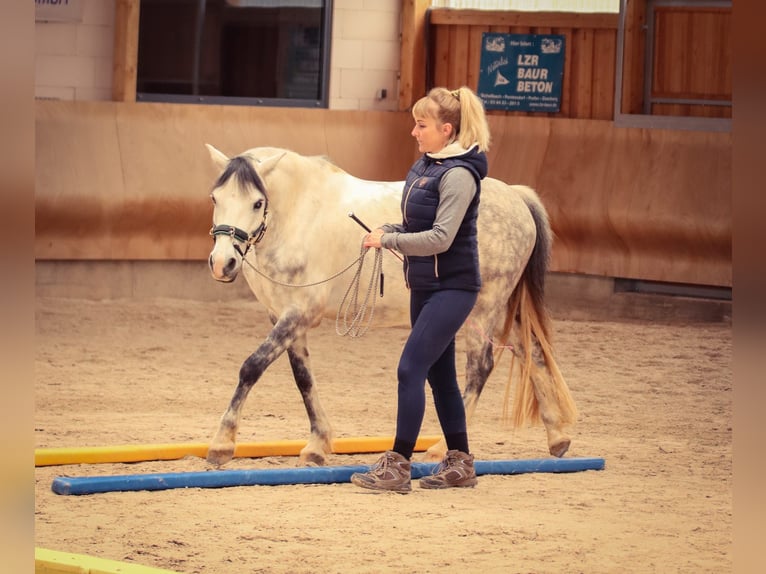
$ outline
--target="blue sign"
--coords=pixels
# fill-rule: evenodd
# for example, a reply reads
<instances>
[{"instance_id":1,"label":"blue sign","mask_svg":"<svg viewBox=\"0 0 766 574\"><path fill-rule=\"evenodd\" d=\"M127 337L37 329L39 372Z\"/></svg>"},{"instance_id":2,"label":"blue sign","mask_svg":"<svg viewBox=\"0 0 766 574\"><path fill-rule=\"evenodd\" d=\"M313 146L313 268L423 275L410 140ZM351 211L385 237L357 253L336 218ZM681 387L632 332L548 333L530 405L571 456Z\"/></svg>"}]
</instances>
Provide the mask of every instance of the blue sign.
<instances>
[{"instance_id":1,"label":"blue sign","mask_svg":"<svg viewBox=\"0 0 766 574\"><path fill-rule=\"evenodd\" d=\"M565 37L560 35L504 34L484 32L482 38L482 45L478 86L478 95L482 99L486 109L500 109L513 111L556 112L560 111L565 49Z\"/></svg>"}]
</instances>

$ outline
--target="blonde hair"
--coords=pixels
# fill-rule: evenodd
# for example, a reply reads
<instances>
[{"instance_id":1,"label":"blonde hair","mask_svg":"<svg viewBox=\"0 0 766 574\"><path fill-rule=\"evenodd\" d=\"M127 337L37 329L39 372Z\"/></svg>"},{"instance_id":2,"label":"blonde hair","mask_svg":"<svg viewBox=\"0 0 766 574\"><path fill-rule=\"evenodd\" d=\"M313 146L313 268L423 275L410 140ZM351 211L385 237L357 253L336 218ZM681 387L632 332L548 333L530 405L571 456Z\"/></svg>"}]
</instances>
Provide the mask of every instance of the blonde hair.
<instances>
[{"instance_id":1,"label":"blonde hair","mask_svg":"<svg viewBox=\"0 0 766 574\"><path fill-rule=\"evenodd\" d=\"M452 125L454 130L453 137L466 149L477 143L480 151L488 151L490 142L490 131L482 101L468 86L462 86L455 90L439 87L431 89L428 94L417 101L412 108L412 117L429 117L435 119L443 124L448 123Z\"/></svg>"}]
</instances>

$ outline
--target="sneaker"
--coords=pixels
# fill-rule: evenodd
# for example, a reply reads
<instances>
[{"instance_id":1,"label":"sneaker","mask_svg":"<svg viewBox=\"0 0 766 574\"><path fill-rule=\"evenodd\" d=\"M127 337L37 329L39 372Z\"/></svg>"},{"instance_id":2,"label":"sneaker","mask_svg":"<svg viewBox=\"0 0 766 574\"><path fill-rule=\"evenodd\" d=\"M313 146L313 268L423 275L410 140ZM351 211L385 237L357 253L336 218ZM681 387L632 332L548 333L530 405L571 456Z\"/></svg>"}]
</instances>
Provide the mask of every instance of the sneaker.
<instances>
[{"instance_id":1,"label":"sneaker","mask_svg":"<svg viewBox=\"0 0 766 574\"><path fill-rule=\"evenodd\" d=\"M442 461L436 468L433 474L430 476L423 477L420 481L421 488L432 489L439 489L455 487L473 487L477 484L477 480L474 465L474 456L462 452L457 450L449 450Z\"/></svg>"},{"instance_id":2,"label":"sneaker","mask_svg":"<svg viewBox=\"0 0 766 574\"><path fill-rule=\"evenodd\" d=\"M367 489L405 493L411 491L411 462L395 451L386 451L366 473L353 473L350 479L353 484Z\"/></svg>"}]
</instances>

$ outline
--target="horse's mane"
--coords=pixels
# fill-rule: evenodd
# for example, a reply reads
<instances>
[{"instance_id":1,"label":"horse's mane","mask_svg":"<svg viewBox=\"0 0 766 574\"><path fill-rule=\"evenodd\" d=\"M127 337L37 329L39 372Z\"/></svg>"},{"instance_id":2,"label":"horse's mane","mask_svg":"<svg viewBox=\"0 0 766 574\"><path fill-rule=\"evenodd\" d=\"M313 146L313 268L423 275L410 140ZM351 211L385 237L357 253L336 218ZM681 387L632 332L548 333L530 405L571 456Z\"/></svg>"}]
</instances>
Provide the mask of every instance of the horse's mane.
<instances>
[{"instance_id":1,"label":"horse's mane","mask_svg":"<svg viewBox=\"0 0 766 574\"><path fill-rule=\"evenodd\" d=\"M244 189L249 185L256 187L262 194L266 195L264 184L251 164L251 159L246 156L236 156L230 160L226 168L214 184L215 189L225 184L232 176L236 177L240 187Z\"/></svg>"}]
</instances>

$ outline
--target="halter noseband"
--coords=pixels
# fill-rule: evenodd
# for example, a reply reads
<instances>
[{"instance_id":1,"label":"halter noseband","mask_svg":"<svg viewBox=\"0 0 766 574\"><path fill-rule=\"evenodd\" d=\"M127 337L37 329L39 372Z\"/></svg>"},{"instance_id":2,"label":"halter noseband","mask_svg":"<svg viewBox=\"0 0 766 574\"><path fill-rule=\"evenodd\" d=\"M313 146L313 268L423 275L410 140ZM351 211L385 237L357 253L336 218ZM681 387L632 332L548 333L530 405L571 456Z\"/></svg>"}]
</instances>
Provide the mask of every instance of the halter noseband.
<instances>
[{"instance_id":1,"label":"halter noseband","mask_svg":"<svg viewBox=\"0 0 766 574\"><path fill-rule=\"evenodd\" d=\"M243 252L239 245L235 243L234 248L240 255L243 259L251 247L261 241L267 228L266 221L267 210L264 209L263 219L259 226L251 233L248 234L246 231L231 225L215 225L210 229L209 234L214 238L219 235L226 235L237 241L245 244L245 248Z\"/></svg>"}]
</instances>

